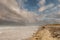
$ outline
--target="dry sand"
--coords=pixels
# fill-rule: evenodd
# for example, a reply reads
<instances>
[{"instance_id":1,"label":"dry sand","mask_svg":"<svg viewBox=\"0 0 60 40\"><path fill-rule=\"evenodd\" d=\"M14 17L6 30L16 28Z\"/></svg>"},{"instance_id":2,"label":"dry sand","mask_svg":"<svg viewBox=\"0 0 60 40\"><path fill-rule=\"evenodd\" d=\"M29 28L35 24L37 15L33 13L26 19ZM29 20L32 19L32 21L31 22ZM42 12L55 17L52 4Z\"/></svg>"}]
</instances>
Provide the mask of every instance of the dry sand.
<instances>
[{"instance_id":1,"label":"dry sand","mask_svg":"<svg viewBox=\"0 0 60 40\"><path fill-rule=\"evenodd\" d=\"M38 31L34 34L32 34L34 35L26 40L60 40L60 24L48 24L50 25L46 25L39 28Z\"/></svg>"},{"instance_id":2,"label":"dry sand","mask_svg":"<svg viewBox=\"0 0 60 40\"><path fill-rule=\"evenodd\" d=\"M9 26L3 26L5 27L0 26L0 40L23 40L31 36L32 36L32 34L39 28L36 26L17 26L15 27L11 26L13 27Z\"/></svg>"}]
</instances>

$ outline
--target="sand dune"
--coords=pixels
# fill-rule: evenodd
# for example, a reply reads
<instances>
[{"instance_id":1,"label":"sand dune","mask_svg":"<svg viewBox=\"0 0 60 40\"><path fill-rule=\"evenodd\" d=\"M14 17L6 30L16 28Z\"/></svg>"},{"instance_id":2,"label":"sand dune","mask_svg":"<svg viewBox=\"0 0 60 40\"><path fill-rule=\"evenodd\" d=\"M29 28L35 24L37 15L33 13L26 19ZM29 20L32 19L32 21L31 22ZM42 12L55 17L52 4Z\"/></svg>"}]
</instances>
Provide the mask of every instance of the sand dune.
<instances>
[{"instance_id":1,"label":"sand dune","mask_svg":"<svg viewBox=\"0 0 60 40\"><path fill-rule=\"evenodd\" d=\"M47 25L40 27L36 33L32 35L34 36L31 37L27 39L29 40L60 40L60 24L50 24L48 25Z\"/></svg>"}]
</instances>

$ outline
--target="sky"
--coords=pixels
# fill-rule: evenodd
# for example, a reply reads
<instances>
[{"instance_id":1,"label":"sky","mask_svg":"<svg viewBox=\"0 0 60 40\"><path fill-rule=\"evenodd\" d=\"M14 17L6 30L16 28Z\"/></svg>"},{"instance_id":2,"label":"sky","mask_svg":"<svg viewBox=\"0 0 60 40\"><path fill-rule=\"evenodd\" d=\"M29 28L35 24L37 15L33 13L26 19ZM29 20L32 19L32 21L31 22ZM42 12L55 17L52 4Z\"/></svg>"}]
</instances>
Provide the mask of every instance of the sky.
<instances>
[{"instance_id":1,"label":"sky","mask_svg":"<svg viewBox=\"0 0 60 40\"><path fill-rule=\"evenodd\" d=\"M23 0L22 1L20 4L22 4L21 8L22 6L22 9L27 9L29 11L38 11L40 7L41 8L42 6L49 6L50 4L53 5L54 5L54 7L58 5L60 3L59 0ZM20 1L21 1L21 0L19 0L17 0L19 5L19 2ZM47 7L47 8L48 8L49 7ZM51 8L52 8L52 7L51 6Z\"/></svg>"},{"instance_id":2,"label":"sky","mask_svg":"<svg viewBox=\"0 0 60 40\"><path fill-rule=\"evenodd\" d=\"M29 12L34 12L35 15L35 13L41 16L42 15L41 19L40 17L39 17L35 19L42 20L50 20L50 21L53 20L54 21L55 19L55 21L60 20L60 0L17 0L17 2L20 7L20 9L27 10ZM58 17L58 15L59 15L59 16ZM48 21L48 22L49 22L49 21ZM59 22L60 22L60 21L59 21Z\"/></svg>"},{"instance_id":3,"label":"sky","mask_svg":"<svg viewBox=\"0 0 60 40\"><path fill-rule=\"evenodd\" d=\"M12 0L8 1L6 0L3 2L3 0L0 1L2 1L5 6L6 4L9 9L15 11L13 12L17 12L15 13L22 17L20 20L20 17L16 16L16 17L9 16L12 18L8 20L13 20L13 21L16 20L16 22L20 22L21 19L22 21L23 22L27 24L30 23L34 24L35 23L39 23L40 25L41 22L45 22L46 24L47 20L49 22L59 22L60 24L60 0ZM5 19L7 20L9 19ZM11 15L12 15L12 14L11 13Z\"/></svg>"}]
</instances>

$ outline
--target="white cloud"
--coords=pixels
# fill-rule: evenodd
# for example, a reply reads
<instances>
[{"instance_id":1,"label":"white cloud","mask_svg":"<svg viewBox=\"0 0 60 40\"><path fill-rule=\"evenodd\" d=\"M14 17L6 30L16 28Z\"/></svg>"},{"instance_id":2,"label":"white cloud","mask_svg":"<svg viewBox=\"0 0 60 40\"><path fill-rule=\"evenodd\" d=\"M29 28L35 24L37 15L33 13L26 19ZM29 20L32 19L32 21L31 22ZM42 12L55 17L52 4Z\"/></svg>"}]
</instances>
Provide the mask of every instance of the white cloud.
<instances>
[{"instance_id":1,"label":"white cloud","mask_svg":"<svg viewBox=\"0 0 60 40\"><path fill-rule=\"evenodd\" d=\"M43 7L39 8L40 13L41 12L47 9L46 8L44 5Z\"/></svg>"},{"instance_id":2,"label":"white cloud","mask_svg":"<svg viewBox=\"0 0 60 40\"><path fill-rule=\"evenodd\" d=\"M60 3L60 0L58 0L59 1Z\"/></svg>"},{"instance_id":3,"label":"white cloud","mask_svg":"<svg viewBox=\"0 0 60 40\"><path fill-rule=\"evenodd\" d=\"M60 7L60 4L58 4L57 7Z\"/></svg>"},{"instance_id":4,"label":"white cloud","mask_svg":"<svg viewBox=\"0 0 60 40\"><path fill-rule=\"evenodd\" d=\"M4 1L2 1L2 4L4 4L8 9L11 10L13 13L10 13L10 15L8 17L10 17L10 19L7 19L6 17L4 17L4 20L11 20L12 21L20 22L20 20L24 20L25 22L29 22L30 23L36 22L36 20L35 18L37 15L34 12L30 12L24 9L20 9L17 3L15 0L10 0L8 1L8 0L6 0L6 2L4 3ZM22 5L20 5L21 7ZM19 16L21 16L20 18ZM14 13L16 13L14 14ZM22 17L22 19L21 18ZM19 16L18 15L19 15Z\"/></svg>"},{"instance_id":5,"label":"white cloud","mask_svg":"<svg viewBox=\"0 0 60 40\"><path fill-rule=\"evenodd\" d=\"M51 8L55 5L53 4L48 4L50 5L40 7L39 10L41 12L42 12L47 9Z\"/></svg>"},{"instance_id":6,"label":"white cloud","mask_svg":"<svg viewBox=\"0 0 60 40\"><path fill-rule=\"evenodd\" d=\"M40 0L40 2L38 4L42 6L44 6L45 2L45 0Z\"/></svg>"}]
</instances>

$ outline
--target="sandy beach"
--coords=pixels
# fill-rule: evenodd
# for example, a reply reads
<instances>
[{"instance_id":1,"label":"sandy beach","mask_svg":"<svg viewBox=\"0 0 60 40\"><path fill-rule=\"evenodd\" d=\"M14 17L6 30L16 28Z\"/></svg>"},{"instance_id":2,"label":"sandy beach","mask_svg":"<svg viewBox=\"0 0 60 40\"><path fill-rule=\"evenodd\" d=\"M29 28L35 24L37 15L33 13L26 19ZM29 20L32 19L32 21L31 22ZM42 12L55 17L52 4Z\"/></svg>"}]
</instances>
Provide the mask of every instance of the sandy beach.
<instances>
[{"instance_id":1,"label":"sandy beach","mask_svg":"<svg viewBox=\"0 0 60 40\"><path fill-rule=\"evenodd\" d=\"M36 30L37 32L38 26L19 26L15 27L11 26L13 27L9 26L3 26L5 27L1 26L0 27L0 40L23 40L33 35L33 34Z\"/></svg>"}]
</instances>

